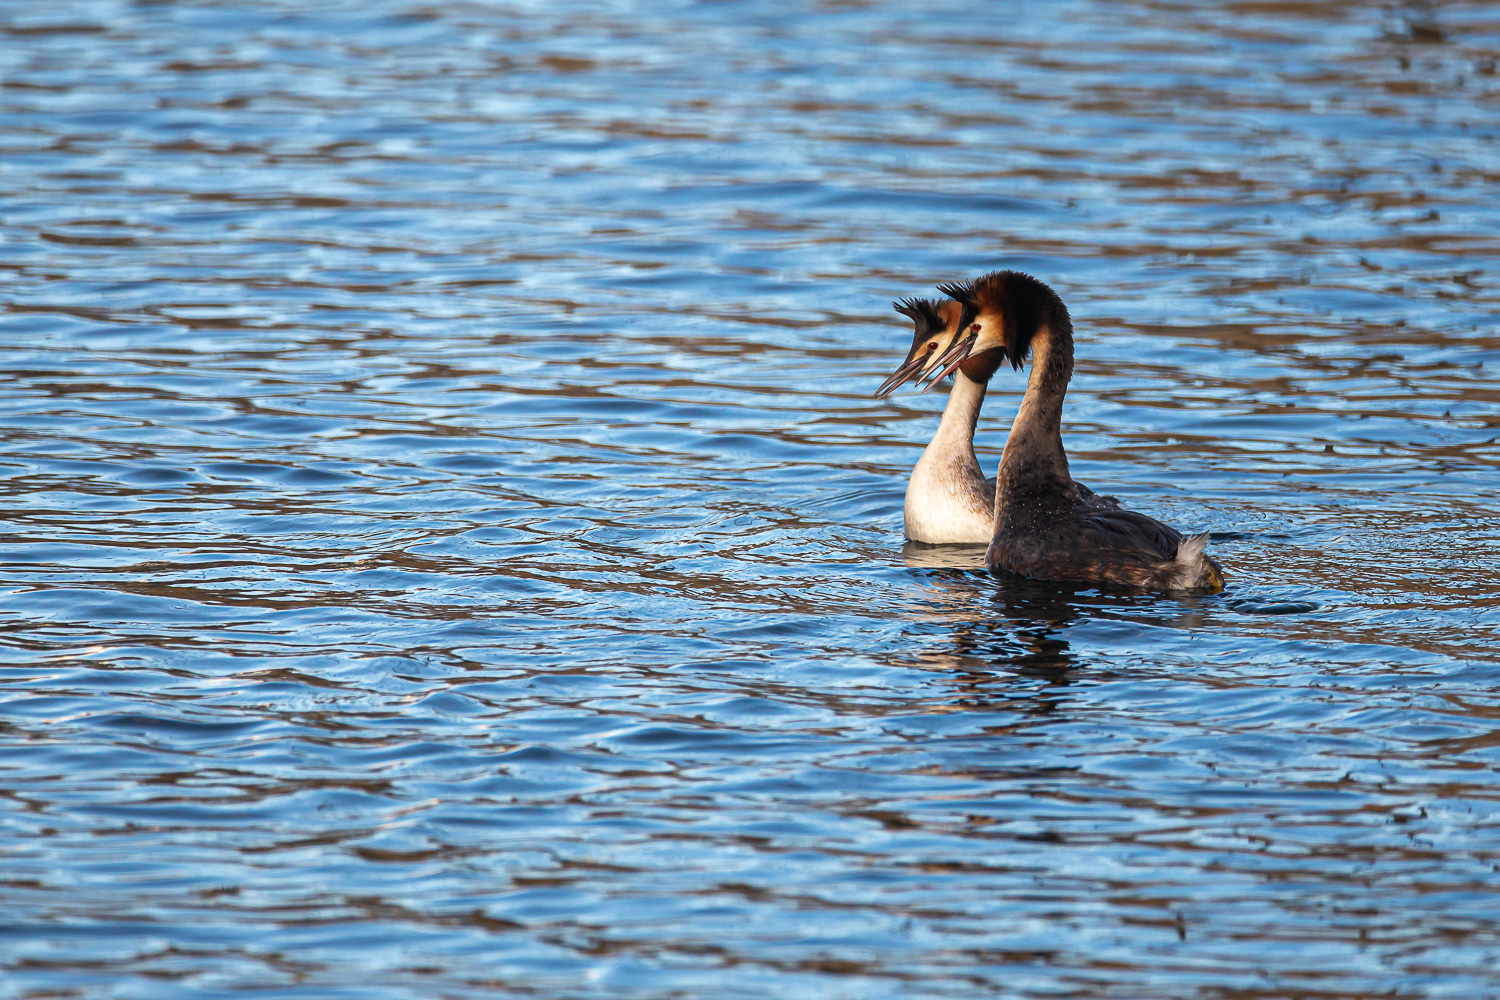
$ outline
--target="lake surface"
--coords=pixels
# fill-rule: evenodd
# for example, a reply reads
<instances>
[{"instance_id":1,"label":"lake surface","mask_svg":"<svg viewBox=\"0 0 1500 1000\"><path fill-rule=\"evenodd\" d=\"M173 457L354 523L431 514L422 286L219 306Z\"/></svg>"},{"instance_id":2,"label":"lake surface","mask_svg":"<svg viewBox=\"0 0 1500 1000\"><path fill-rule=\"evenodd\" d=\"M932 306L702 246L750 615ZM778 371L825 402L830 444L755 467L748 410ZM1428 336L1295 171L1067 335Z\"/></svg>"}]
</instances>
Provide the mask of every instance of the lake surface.
<instances>
[{"instance_id":1,"label":"lake surface","mask_svg":"<svg viewBox=\"0 0 1500 1000\"><path fill-rule=\"evenodd\" d=\"M1500 10L1492 4L1062 2L592 3L99 3L0 3L0 402L6 499L0 551L0 994L8 998L967 998L1455 998L1500 997ZM1002 266L1051 282L1072 307L1080 354L1064 429L1077 478L1185 530L1210 530L1230 587L1212 598L1171 598L992 580L979 549L902 546L904 479L936 424L942 392L870 398L910 342L889 301ZM1006 369L992 383L978 450L992 472L1025 378Z\"/></svg>"}]
</instances>

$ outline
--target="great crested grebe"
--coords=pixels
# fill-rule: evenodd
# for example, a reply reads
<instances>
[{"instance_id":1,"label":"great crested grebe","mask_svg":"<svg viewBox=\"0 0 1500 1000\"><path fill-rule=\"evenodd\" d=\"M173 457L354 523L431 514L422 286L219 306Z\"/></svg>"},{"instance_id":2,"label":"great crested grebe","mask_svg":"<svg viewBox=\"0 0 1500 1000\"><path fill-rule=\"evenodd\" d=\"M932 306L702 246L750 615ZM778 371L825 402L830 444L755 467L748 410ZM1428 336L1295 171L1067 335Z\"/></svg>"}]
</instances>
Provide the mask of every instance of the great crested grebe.
<instances>
[{"instance_id":1,"label":"great crested grebe","mask_svg":"<svg viewBox=\"0 0 1500 1000\"><path fill-rule=\"evenodd\" d=\"M1065 304L1050 287L1033 277L1016 271L997 271L968 282L940 285L940 290L962 304L966 325L949 353L976 360L1001 351L1018 370L1029 351L1033 358L1026 391L1010 431L998 469L992 531L986 561L992 570L1004 570L1038 580L1108 583L1155 590L1215 592L1224 587L1220 566L1204 552L1208 533L1187 536L1148 516L1123 509L1115 499L1100 497L1071 478L1060 432L1062 407L1074 360L1072 324Z\"/></svg>"},{"instance_id":2,"label":"great crested grebe","mask_svg":"<svg viewBox=\"0 0 1500 1000\"><path fill-rule=\"evenodd\" d=\"M919 542L987 544L993 536L994 481L986 480L973 450L973 438L988 379L1004 361L1001 349L979 354L972 351L972 336L959 341L957 334L971 324L977 310L954 300L903 299L893 304L896 310L914 320L914 342L904 362L875 394L882 397L906 382L933 375L932 386L951 372L955 378L940 424L909 478L904 505L905 537Z\"/></svg>"}]
</instances>

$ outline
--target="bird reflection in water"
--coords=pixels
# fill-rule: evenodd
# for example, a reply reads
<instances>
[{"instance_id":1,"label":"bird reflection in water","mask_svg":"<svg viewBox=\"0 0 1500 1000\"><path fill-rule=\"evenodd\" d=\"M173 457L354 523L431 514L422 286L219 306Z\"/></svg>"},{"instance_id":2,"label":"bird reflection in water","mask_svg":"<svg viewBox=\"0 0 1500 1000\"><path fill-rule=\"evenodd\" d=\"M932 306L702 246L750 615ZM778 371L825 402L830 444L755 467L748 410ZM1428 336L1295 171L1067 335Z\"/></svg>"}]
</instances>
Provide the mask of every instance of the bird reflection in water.
<instances>
[{"instance_id":1,"label":"bird reflection in water","mask_svg":"<svg viewBox=\"0 0 1500 1000\"><path fill-rule=\"evenodd\" d=\"M936 639L941 633L942 645L925 649L916 656L922 665L963 675L966 687L992 701L999 676L1021 676L1045 681L1052 685L1067 684L1079 660L1062 633L1083 615L1073 600L1076 587L1016 578L997 580L986 568L984 546L936 546L909 542L902 547L905 564L914 571L925 605L916 601L915 621L930 627L920 629L925 638Z\"/></svg>"}]
</instances>

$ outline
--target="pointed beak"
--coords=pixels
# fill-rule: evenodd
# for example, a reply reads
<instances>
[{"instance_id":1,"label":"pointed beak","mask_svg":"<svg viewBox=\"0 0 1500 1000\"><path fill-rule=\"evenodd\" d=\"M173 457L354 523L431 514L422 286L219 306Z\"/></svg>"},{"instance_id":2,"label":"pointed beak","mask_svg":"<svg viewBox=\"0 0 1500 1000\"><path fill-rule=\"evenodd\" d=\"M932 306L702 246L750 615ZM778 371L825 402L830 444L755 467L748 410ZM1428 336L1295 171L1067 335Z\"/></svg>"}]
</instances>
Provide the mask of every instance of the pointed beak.
<instances>
[{"instance_id":1,"label":"pointed beak","mask_svg":"<svg viewBox=\"0 0 1500 1000\"><path fill-rule=\"evenodd\" d=\"M931 379L922 391L926 391L938 384L946 377L954 372L967 358L971 349L977 341L977 335L971 335L964 340L956 341L931 367L938 370L938 374Z\"/></svg>"},{"instance_id":2,"label":"pointed beak","mask_svg":"<svg viewBox=\"0 0 1500 1000\"><path fill-rule=\"evenodd\" d=\"M888 378L881 385L874 394L877 398L885 396L901 385L915 378L919 378L930 360L931 351L913 356L905 362Z\"/></svg>"}]
</instances>

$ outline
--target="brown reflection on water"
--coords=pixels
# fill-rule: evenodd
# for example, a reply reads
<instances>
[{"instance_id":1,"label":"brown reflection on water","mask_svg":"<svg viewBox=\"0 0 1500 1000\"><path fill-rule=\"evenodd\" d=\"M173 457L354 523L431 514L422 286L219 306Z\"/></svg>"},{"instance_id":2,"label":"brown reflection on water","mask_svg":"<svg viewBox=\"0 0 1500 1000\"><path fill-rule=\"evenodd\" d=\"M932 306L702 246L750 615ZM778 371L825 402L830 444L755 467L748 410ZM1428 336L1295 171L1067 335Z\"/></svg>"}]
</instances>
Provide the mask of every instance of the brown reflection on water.
<instances>
[{"instance_id":1,"label":"brown reflection on water","mask_svg":"<svg viewBox=\"0 0 1500 1000\"><path fill-rule=\"evenodd\" d=\"M8 503L0 530L0 795L20 806L5 824L5 984L24 996L362 990L372 996L915 996L1486 996L1495 994L1496 657L1497 243L1494 220L1497 12L1488 4L1083 2L1062 7L829 3L794 12L753 2L678 8L124 5L105 1L73 12L1 12L5 191L0 197L0 455ZM901 492L942 405L941 394L869 397L907 338L887 303L996 266L1035 271L1065 295L1080 333L1064 433L1078 479L1178 526L1211 531L1231 588L1195 601L1003 581L982 572L982 550L902 546ZM1004 371L990 385L977 451L992 472L1025 377Z\"/></svg>"}]
</instances>

